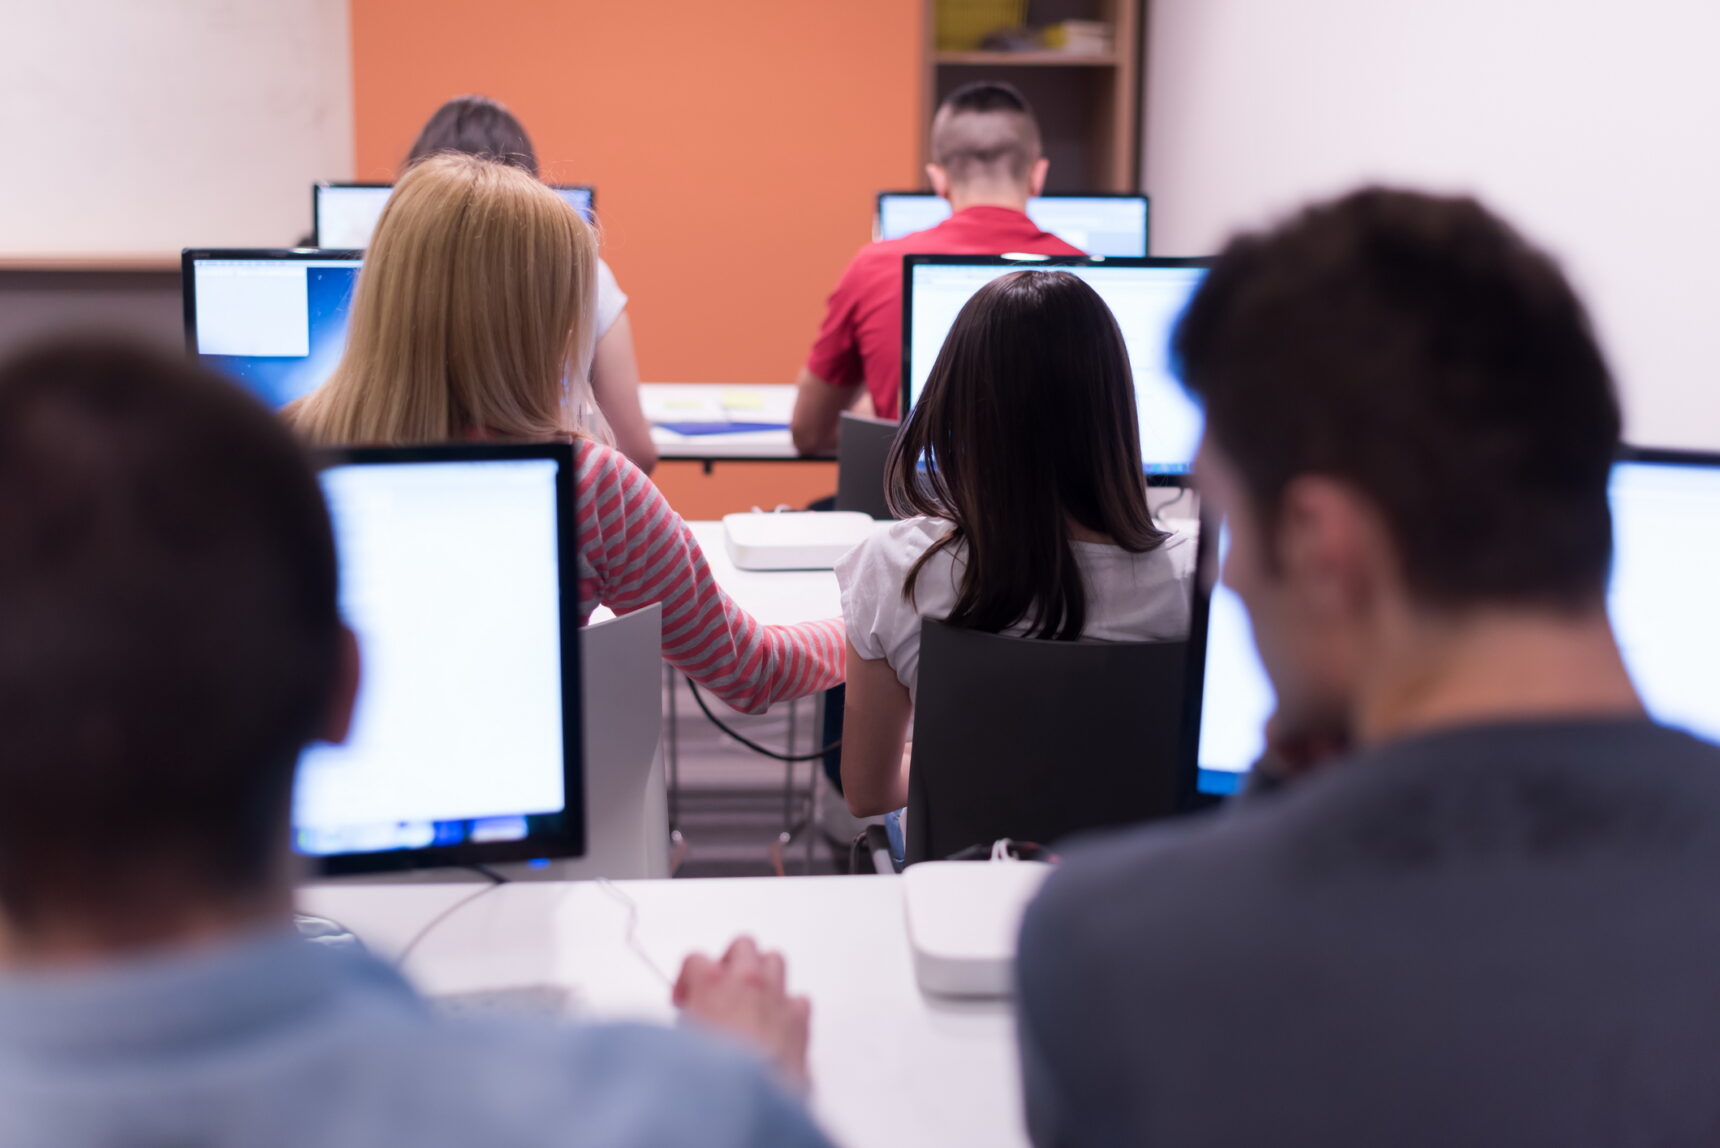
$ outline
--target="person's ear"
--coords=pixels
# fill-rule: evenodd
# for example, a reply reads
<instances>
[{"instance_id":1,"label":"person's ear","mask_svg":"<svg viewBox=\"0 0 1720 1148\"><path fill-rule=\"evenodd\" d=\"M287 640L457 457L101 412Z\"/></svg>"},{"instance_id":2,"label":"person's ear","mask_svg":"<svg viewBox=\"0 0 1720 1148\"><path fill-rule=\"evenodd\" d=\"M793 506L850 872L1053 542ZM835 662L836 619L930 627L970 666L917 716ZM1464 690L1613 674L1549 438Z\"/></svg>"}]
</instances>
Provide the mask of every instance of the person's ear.
<instances>
[{"instance_id":1,"label":"person's ear","mask_svg":"<svg viewBox=\"0 0 1720 1148\"><path fill-rule=\"evenodd\" d=\"M316 740L332 745L344 744L350 732L362 675L362 661L357 638L349 628L341 626L336 672L321 725Z\"/></svg>"},{"instance_id":2,"label":"person's ear","mask_svg":"<svg viewBox=\"0 0 1720 1148\"><path fill-rule=\"evenodd\" d=\"M1043 193L1049 170L1049 158L1042 157L1034 162L1029 173L1028 190L1030 198L1039 196Z\"/></svg>"},{"instance_id":3,"label":"person's ear","mask_svg":"<svg viewBox=\"0 0 1720 1148\"><path fill-rule=\"evenodd\" d=\"M1288 483L1280 501L1275 530L1278 564L1284 583L1293 587L1304 611L1321 623L1332 624L1353 620L1369 612L1397 573L1397 556L1385 524L1372 504L1347 484L1319 476L1303 476Z\"/></svg>"},{"instance_id":4,"label":"person's ear","mask_svg":"<svg viewBox=\"0 0 1720 1148\"><path fill-rule=\"evenodd\" d=\"M949 199L950 191L950 182L947 171L936 163L928 163L924 168L932 191L941 198Z\"/></svg>"}]
</instances>

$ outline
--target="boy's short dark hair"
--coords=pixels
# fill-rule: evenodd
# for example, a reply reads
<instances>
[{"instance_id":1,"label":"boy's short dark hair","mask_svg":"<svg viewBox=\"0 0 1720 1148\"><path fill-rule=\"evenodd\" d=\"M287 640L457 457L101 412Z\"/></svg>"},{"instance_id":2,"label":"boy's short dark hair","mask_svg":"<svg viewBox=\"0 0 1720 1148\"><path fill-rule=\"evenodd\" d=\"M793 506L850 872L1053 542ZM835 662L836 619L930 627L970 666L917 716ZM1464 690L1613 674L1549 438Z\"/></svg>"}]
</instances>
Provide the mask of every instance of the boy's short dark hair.
<instances>
[{"instance_id":1,"label":"boy's short dark hair","mask_svg":"<svg viewBox=\"0 0 1720 1148\"><path fill-rule=\"evenodd\" d=\"M336 560L327 512L309 463L284 427L236 386L180 359L114 341L47 343L0 364L0 914L25 929L45 921L136 916L179 899L242 894L266 881L282 856L296 760L325 714L341 653Z\"/></svg>"},{"instance_id":2,"label":"boy's short dark hair","mask_svg":"<svg viewBox=\"0 0 1720 1148\"><path fill-rule=\"evenodd\" d=\"M1350 483L1377 504L1393 533L1410 590L1431 606L1460 607L1487 603L1565 607L1587 604L1604 593L1612 553L1607 484L1621 429L1614 384L1583 307L1554 262L1474 200L1374 188L1311 207L1273 229L1236 238L1223 251L1178 325L1172 345L1186 386L1205 403L1208 437L1235 467L1269 529L1286 485L1299 475L1321 474Z\"/></svg>"},{"instance_id":3,"label":"boy's short dark hair","mask_svg":"<svg viewBox=\"0 0 1720 1148\"><path fill-rule=\"evenodd\" d=\"M960 86L943 99L934 118L931 139L932 160L959 184L982 180L1019 182L1026 180L1034 163L1042 156L1042 145L1037 121L1025 96L1011 84L994 81L977 81Z\"/></svg>"}]
</instances>

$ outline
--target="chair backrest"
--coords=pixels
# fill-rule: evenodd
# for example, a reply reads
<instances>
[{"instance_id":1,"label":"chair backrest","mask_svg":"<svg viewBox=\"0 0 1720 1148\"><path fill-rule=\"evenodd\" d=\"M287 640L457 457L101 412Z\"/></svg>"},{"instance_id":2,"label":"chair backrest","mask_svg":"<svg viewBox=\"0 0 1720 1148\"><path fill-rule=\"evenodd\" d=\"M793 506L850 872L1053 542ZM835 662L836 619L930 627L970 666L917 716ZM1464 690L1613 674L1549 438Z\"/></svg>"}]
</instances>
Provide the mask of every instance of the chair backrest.
<instances>
[{"instance_id":1,"label":"chair backrest","mask_svg":"<svg viewBox=\"0 0 1720 1148\"><path fill-rule=\"evenodd\" d=\"M898 429L898 424L844 413L840 418L838 437L838 481L835 509L865 513L876 519L894 519L885 501L884 478L887 458Z\"/></svg>"},{"instance_id":2,"label":"chair backrest","mask_svg":"<svg viewBox=\"0 0 1720 1148\"><path fill-rule=\"evenodd\" d=\"M922 628L906 829L906 861L941 859L970 846L1004 837L1047 844L1076 831L1137 822L1174 813L1179 799L1178 769L1187 642L1137 643L1030 640L955 628L928 618Z\"/></svg>"},{"instance_id":3,"label":"chair backrest","mask_svg":"<svg viewBox=\"0 0 1720 1148\"><path fill-rule=\"evenodd\" d=\"M580 634L587 855L534 868L506 867L508 876L560 880L654 878L668 877L670 848L666 784L660 756L662 720L661 604L655 604L635 612L588 625Z\"/></svg>"}]
</instances>

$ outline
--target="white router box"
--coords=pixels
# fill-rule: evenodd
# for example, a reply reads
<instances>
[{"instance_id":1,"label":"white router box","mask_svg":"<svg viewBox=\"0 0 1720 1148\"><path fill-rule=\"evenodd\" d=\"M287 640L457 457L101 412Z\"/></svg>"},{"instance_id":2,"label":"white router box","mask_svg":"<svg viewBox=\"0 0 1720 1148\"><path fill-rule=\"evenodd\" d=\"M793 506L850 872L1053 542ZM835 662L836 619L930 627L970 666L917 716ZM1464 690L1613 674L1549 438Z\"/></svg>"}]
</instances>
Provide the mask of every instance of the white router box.
<instances>
[{"instance_id":1,"label":"white router box","mask_svg":"<svg viewBox=\"0 0 1720 1148\"><path fill-rule=\"evenodd\" d=\"M1026 908L1053 867L1042 862L1022 861L977 862L937 861L910 865L901 876L909 942L920 989L929 994L959 997L1006 997L1011 995L1018 933Z\"/></svg>"},{"instance_id":2,"label":"white router box","mask_svg":"<svg viewBox=\"0 0 1720 1148\"><path fill-rule=\"evenodd\" d=\"M827 570L855 546L869 538L877 524L869 515L856 512L790 512L768 513L734 513L723 516L726 550L736 568L752 571Z\"/></svg>"}]
</instances>

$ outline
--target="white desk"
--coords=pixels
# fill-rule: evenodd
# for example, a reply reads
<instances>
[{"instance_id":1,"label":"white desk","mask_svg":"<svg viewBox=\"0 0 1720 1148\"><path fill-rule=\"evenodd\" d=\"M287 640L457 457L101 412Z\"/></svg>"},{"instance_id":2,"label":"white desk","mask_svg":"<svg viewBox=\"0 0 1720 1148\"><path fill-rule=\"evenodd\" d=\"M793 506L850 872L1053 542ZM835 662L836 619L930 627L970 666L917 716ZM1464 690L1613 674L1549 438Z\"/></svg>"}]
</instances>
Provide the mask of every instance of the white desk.
<instances>
[{"instance_id":1,"label":"white desk","mask_svg":"<svg viewBox=\"0 0 1720 1148\"><path fill-rule=\"evenodd\" d=\"M942 1002L919 993L904 936L899 877L805 877L616 883L637 906L636 942L662 971L672 978L691 951L719 952L741 931L787 956L791 991L809 995L813 1002L811 1057L814 1111L835 1140L849 1148L1025 1144L1012 1018L1006 1002ZM668 987L627 943L628 908L602 888L589 883L517 883L496 888L446 918L416 950L405 970L425 991L435 994L551 983L573 990L576 1015L594 1019L671 1019ZM381 955L392 958L424 924L477 886L464 885L320 886L301 891L302 908L346 923Z\"/></svg>"},{"instance_id":2,"label":"white desk","mask_svg":"<svg viewBox=\"0 0 1720 1148\"><path fill-rule=\"evenodd\" d=\"M725 543L723 524L719 521L689 521L689 525L706 557L716 581L743 609L763 624L789 624L841 616L840 589L833 571L746 571L737 569L729 559ZM1171 531L1198 532L1198 520L1187 518L1160 518L1160 524ZM878 529L889 523L879 522Z\"/></svg>"},{"instance_id":3,"label":"white desk","mask_svg":"<svg viewBox=\"0 0 1720 1148\"><path fill-rule=\"evenodd\" d=\"M842 616L840 592L833 570L796 571L748 571L737 569L729 559L722 521L689 521L689 525L706 557L715 579L725 592L758 621L768 625L791 624Z\"/></svg>"},{"instance_id":4,"label":"white desk","mask_svg":"<svg viewBox=\"0 0 1720 1148\"><path fill-rule=\"evenodd\" d=\"M661 458L701 461L709 468L714 461L801 461L788 429L793 407L795 387L791 384L752 384L746 385L657 383L640 385L641 401ZM727 422L776 424L770 429L712 433L684 434L661 424L676 422L718 424Z\"/></svg>"}]
</instances>

